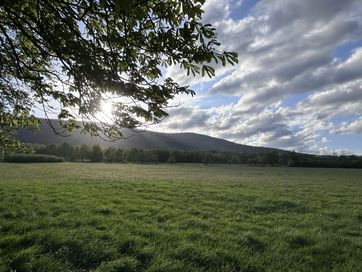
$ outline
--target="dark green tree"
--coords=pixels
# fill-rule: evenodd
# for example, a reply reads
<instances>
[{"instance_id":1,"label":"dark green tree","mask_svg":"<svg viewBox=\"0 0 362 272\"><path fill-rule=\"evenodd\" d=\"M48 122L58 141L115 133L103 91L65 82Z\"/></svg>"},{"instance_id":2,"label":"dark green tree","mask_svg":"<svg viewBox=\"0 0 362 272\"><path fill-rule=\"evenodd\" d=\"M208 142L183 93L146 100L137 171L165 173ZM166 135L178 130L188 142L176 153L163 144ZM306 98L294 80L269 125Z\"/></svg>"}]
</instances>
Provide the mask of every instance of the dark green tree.
<instances>
[{"instance_id":1,"label":"dark green tree","mask_svg":"<svg viewBox=\"0 0 362 272\"><path fill-rule=\"evenodd\" d=\"M143 162L143 156L144 158L143 151L144 150L135 149L137 148L132 148L127 152L127 156L126 158L127 162Z\"/></svg>"},{"instance_id":2,"label":"dark green tree","mask_svg":"<svg viewBox=\"0 0 362 272\"><path fill-rule=\"evenodd\" d=\"M288 153L287 166L298 166L299 162L300 162L300 158L296 152L294 151Z\"/></svg>"},{"instance_id":3,"label":"dark green tree","mask_svg":"<svg viewBox=\"0 0 362 272\"><path fill-rule=\"evenodd\" d=\"M117 158L117 150L115 148L109 147L104 151L104 160L107 162L115 162Z\"/></svg>"},{"instance_id":4,"label":"dark green tree","mask_svg":"<svg viewBox=\"0 0 362 272\"><path fill-rule=\"evenodd\" d=\"M171 153L167 150L157 150L156 152L157 154L158 159L159 157L159 162L160 162L164 163L168 161L170 154Z\"/></svg>"},{"instance_id":5,"label":"dark green tree","mask_svg":"<svg viewBox=\"0 0 362 272\"><path fill-rule=\"evenodd\" d=\"M146 1L130 0L2 0L0 4L0 145L2 152L7 152L21 147L12 135L20 127L37 127L39 121L31 114L35 104L43 111L46 117L57 115L63 130L53 128L56 133L64 133L78 127L82 127L82 132L112 139L122 138L121 127L133 128L148 122L159 122L168 115L165 109L169 100L179 94L195 94L188 86L181 86L171 79L162 77L162 67L178 65L189 74L214 76L214 65L219 62L223 65L237 63L237 54L233 52L219 52L215 29L201 21L203 0L150 0ZM106 120L98 116L103 101L112 101L113 107L112 116ZM82 126L75 120L83 120Z\"/></svg>"},{"instance_id":6,"label":"dark green tree","mask_svg":"<svg viewBox=\"0 0 362 272\"><path fill-rule=\"evenodd\" d=\"M53 155L57 155L57 146L54 144L49 144L51 145L46 145L46 147L44 149L44 153L46 154Z\"/></svg>"},{"instance_id":7,"label":"dark green tree","mask_svg":"<svg viewBox=\"0 0 362 272\"><path fill-rule=\"evenodd\" d=\"M80 148L79 152L80 154L79 153L80 160L85 161L90 159L90 149L88 145L82 145Z\"/></svg>"},{"instance_id":8,"label":"dark green tree","mask_svg":"<svg viewBox=\"0 0 362 272\"><path fill-rule=\"evenodd\" d=\"M98 145L94 145L92 148L91 152L90 153L90 161L95 162L101 162L103 159L103 152L102 148Z\"/></svg>"},{"instance_id":9,"label":"dark green tree","mask_svg":"<svg viewBox=\"0 0 362 272\"><path fill-rule=\"evenodd\" d=\"M240 158L238 154L233 154L230 159L230 163L233 164L239 164L241 163Z\"/></svg>"},{"instance_id":10,"label":"dark green tree","mask_svg":"<svg viewBox=\"0 0 362 272\"><path fill-rule=\"evenodd\" d=\"M279 156L278 152L274 151L270 152L268 152L264 154L263 155L263 162L272 166L275 165L277 165L279 162Z\"/></svg>"},{"instance_id":11,"label":"dark green tree","mask_svg":"<svg viewBox=\"0 0 362 272\"><path fill-rule=\"evenodd\" d=\"M118 162L122 162L122 163L126 162L125 153L123 150L124 149L118 148L117 147L116 154L116 160L114 161Z\"/></svg>"},{"instance_id":12,"label":"dark green tree","mask_svg":"<svg viewBox=\"0 0 362 272\"><path fill-rule=\"evenodd\" d=\"M159 162L159 158L157 154L158 153L152 150L145 150L143 153L143 159L142 157L141 162L148 163L157 163Z\"/></svg>"},{"instance_id":13,"label":"dark green tree","mask_svg":"<svg viewBox=\"0 0 362 272\"><path fill-rule=\"evenodd\" d=\"M71 159L71 161L77 161L81 160L80 151L80 146L73 146L73 153Z\"/></svg>"},{"instance_id":14,"label":"dark green tree","mask_svg":"<svg viewBox=\"0 0 362 272\"><path fill-rule=\"evenodd\" d=\"M58 155L69 161L72 160L74 151L74 146L71 145L67 143L63 143L57 147L57 155Z\"/></svg>"}]
</instances>

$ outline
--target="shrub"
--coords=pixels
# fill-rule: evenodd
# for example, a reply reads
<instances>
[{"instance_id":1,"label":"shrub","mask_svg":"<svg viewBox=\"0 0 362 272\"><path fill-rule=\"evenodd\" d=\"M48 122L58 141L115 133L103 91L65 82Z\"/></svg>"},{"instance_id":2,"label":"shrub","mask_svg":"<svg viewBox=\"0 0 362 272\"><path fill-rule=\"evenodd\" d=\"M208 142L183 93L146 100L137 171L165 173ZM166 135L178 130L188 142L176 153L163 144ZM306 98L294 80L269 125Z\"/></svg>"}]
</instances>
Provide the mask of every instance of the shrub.
<instances>
[{"instance_id":1,"label":"shrub","mask_svg":"<svg viewBox=\"0 0 362 272\"><path fill-rule=\"evenodd\" d=\"M64 162L64 158L52 155L40 154L14 154L5 157L5 162L18 163L38 163L42 162L46 163L57 162Z\"/></svg>"}]
</instances>

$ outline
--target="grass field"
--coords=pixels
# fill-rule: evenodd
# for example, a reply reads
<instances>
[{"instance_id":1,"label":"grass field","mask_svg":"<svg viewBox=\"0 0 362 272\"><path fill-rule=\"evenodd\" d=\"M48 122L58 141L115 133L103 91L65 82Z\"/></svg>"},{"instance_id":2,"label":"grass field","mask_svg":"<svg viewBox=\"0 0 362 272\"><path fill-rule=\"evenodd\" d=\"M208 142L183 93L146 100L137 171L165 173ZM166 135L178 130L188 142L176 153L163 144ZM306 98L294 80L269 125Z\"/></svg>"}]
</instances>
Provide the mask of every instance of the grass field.
<instances>
[{"instance_id":1,"label":"grass field","mask_svg":"<svg viewBox=\"0 0 362 272\"><path fill-rule=\"evenodd\" d=\"M0 271L193 271L362 271L362 170L282 168L259 168L221 165L210 166L198 165L153 165L69 163L55 164L4 164L0 165Z\"/></svg>"}]
</instances>

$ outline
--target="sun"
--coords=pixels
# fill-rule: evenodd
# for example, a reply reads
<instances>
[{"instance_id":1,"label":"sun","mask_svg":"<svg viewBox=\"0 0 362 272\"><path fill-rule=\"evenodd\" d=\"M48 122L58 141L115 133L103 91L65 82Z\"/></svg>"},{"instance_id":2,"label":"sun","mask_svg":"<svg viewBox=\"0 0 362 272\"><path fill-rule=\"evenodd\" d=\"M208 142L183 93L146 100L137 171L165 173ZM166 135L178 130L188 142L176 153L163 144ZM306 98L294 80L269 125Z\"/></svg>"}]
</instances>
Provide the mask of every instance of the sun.
<instances>
[{"instance_id":1,"label":"sun","mask_svg":"<svg viewBox=\"0 0 362 272\"><path fill-rule=\"evenodd\" d=\"M97 114L97 118L101 121L106 122L110 122L112 119L112 115L113 103L110 101L102 101L101 105L100 110Z\"/></svg>"}]
</instances>

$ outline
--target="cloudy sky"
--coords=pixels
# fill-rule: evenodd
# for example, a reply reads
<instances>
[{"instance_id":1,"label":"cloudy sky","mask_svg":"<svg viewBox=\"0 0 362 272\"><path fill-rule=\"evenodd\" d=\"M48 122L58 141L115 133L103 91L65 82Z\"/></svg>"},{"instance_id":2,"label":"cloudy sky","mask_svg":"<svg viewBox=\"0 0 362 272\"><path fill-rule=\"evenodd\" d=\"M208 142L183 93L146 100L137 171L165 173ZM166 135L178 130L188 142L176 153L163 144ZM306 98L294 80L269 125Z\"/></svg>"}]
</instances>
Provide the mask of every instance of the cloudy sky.
<instances>
[{"instance_id":1,"label":"cloudy sky","mask_svg":"<svg viewBox=\"0 0 362 272\"><path fill-rule=\"evenodd\" d=\"M166 74L182 84L190 84L197 93L196 97L179 96L172 104L182 103L181 107L169 108L170 117L152 130L171 132L194 132L222 138L244 144L273 147L318 154L345 153L362 154L362 0L356 0L237 0L206 0L204 19L205 23L212 23L216 29L224 50L239 52L239 62L238 66L218 67L216 79L188 77L176 67L169 68Z\"/></svg>"}]
</instances>

